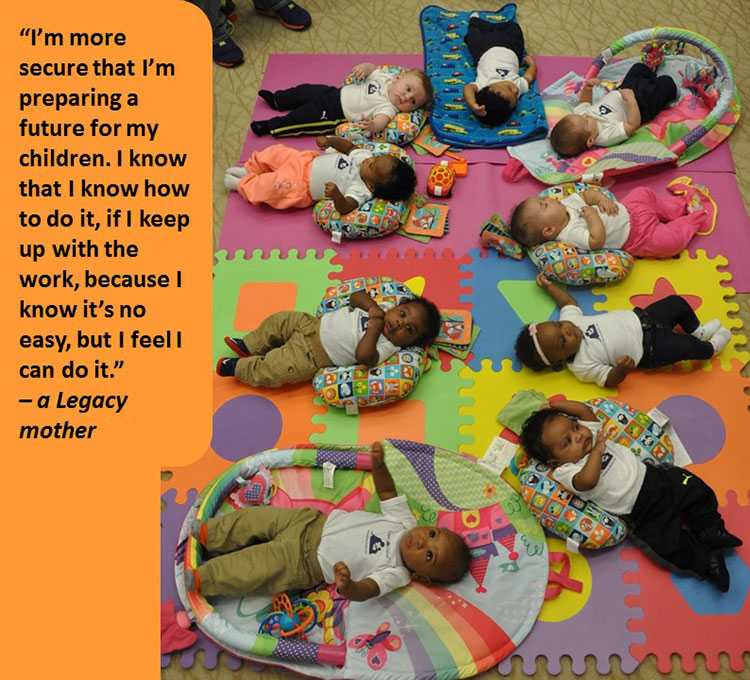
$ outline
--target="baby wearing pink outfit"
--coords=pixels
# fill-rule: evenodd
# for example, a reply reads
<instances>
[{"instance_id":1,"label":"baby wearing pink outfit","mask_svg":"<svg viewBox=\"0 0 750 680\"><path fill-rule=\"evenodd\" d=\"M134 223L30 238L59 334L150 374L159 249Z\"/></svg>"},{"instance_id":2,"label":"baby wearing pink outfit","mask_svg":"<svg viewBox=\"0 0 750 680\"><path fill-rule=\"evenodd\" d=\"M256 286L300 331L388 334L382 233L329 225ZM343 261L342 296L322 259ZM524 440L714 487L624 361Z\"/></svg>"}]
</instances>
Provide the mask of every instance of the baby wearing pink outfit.
<instances>
[{"instance_id":1,"label":"baby wearing pink outfit","mask_svg":"<svg viewBox=\"0 0 750 680\"><path fill-rule=\"evenodd\" d=\"M675 256L684 250L695 235L709 228L715 218L715 206L707 189L692 186L688 183L674 183L669 187L671 194L657 196L653 190L645 186L636 187L620 201L613 200L600 191L592 188L558 199L550 197L530 197L516 207L511 218L511 232L514 238L528 248L552 240L569 243L588 251L602 248L621 249L635 256L650 258L666 258Z\"/></svg>"}]
</instances>

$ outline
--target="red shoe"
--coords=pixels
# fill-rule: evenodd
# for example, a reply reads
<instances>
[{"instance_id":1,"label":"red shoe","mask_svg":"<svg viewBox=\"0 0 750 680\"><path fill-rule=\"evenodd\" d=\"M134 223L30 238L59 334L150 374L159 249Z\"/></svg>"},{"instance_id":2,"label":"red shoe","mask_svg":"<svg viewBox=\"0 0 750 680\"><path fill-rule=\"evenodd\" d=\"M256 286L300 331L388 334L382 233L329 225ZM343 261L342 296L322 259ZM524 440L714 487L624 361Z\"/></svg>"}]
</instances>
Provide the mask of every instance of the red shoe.
<instances>
[{"instance_id":1,"label":"red shoe","mask_svg":"<svg viewBox=\"0 0 750 680\"><path fill-rule=\"evenodd\" d=\"M250 352L245 344L241 338L233 338L229 336L225 336L224 339L225 344L236 354L240 357L250 357Z\"/></svg>"}]
</instances>

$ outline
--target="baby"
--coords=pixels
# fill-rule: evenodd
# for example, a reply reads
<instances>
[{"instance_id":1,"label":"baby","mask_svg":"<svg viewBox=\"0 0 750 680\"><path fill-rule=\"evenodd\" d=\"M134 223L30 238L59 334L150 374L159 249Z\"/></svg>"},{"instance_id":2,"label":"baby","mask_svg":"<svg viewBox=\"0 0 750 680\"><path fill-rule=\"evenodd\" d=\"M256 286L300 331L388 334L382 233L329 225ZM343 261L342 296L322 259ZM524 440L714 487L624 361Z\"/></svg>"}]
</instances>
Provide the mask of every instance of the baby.
<instances>
[{"instance_id":1,"label":"baby","mask_svg":"<svg viewBox=\"0 0 750 680\"><path fill-rule=\"evenodd\" d=\"M301 151L279 144L252 153L251 158L241 167L237 166L228 168L225 174L225 186L240 193L247 201L255 205L263 203L277 209L308 207L321 198L331 198L337 211L342 215L351 212L373 197L396 201L409 199L416 186L416 176L412 167L406 162L392 155L374 155L369 151L338 137L318 136L316 141L319 148L334 150L324 154L314 151Z\"/></svg>"},{"instance_id":2,"label":"baby","mask_svg":"<svg viewBox=\"0 0 750 680\"><path fill-rule=\"evenodd\" d=\"M708 227L712 223L713 209L708 191L705 187L676 185L670 189L681 191L681 196L657 196L649 187L636 187L620 202L612 200L596 189L588 189L561 199L532 197L521 202L513 211L510 227L512 236L524 246L532 247L549 240L563 241L587 250L606 248L622 249L636 257L665 258L677 255L685 248L696 233Z\"/></svg>"},{"instance_id":3,"label":"baby","mask_svg":"<svg viewBox=\"0 0 750 680\"><path fill-rule=\"evenodd\" d=\"M554 150L561 156L575 156L593 146L611 146L622 142L632 135L641 125L650 121L677 96L677 86L670 76L658 76L642 63L636 63L629 70L619 88L607 94L595 104L592 103L593 88L599 81L595 79L586 81L579 95L579 104L573 109L573 113L564 116L553 128L550 135L550 142Z\"/></svg>"},{"instance_id":4,"label":"baby","mask_svg":"<svg viewBox=\"0 0 750 680\"><path fill-rule=\"evenodd\" d=\"M522 363L536 371L548 369L560 370L565 364L581 382L593 382L603 387L616 387L637 367L647 369L666 366L684 360L705 360L720 353L731 339L731 334L716 318L701 326L691 307L683 297L673 295L653 303L644 309L624 310L585 316L571 296L540 274L536 282L555 302L560 309L560 320L526 325L516 339L515 350ZM685 333L678 333L673 330L679 324Z\"/></svg>"},{"instance_id":5,"label":"baby","mask_svg":"<svg viewBox=\"0 0 750 680\"><path fill-rule=\"evenodd\" d=\"M534 59L530 56L524 57L524 38L520 26L515 22L491 22L472 15L469 21L469 28L464 39L476 65L476 80L464 86L464 98L474 114L487 126L497 126L506 122L516 107L520 96L527 92L536 75L537 68ZM522 61L528 66L523 76L519 76L519 65Z\"/></svg>"},{"instance_id":6,"label":"baby","mask_svg":"<svg viewBox=\"0 0 750 680\"><path fill-rule=\"evenodd\" d=\"M470 560L470 549L459 535L447 529L430 526L418 526L404 496L397 496L394 483L386 465L382 445L377 441L371 446L372 476L380 502L381 514L363 511L334 510L327 516L312 508L277 508L268 506L244 509L194 524L193 535L210 553L224 553L185 573L187 589L208 596L240 596L254 592L270 594L309 589L322 582L335 583L340 596L355 601L363 601L386 594L415 580L425 584L458 582L467 571Z\"/></svg>"},{"instance_id":7,"label":"baby","mask_svg":"<svg viewBox=\"0 0 750 680\"><path fill-rule=\"evenodd\" d=\"M276 387L310 380L322 367L361 364L371 367L381 363L401 348L411 346L431 343L439 333L441 322L440 312L433 303L420 296L385 311L363 290L351 294L349 306L323 314L319 319L303 312L289 311L276 312L264 320L259 327L242 338L225 337L225 343L241 358L220 358L215 371L222 377L234 376L248 385L259 387Z\"/></svg>"},{"instance_id":8,"label":"baby","mask_svg":"<svg viewBox=\"0 0 750 680\"><path fill-rule=\"evenodd\" d=\"M284 90L260 90L259 94L273 110L290 112L264 121L253 121L250 128L256 135L293 136L308 134L324 134L333 131L338 125L347 121L353 122L372 134L381 132L398 112L410 112L429 104L434 96L431 82L423 72L417 69L404 70L398 76L378 68L374 64L364 63L354 67L352 74L359 81L340 88L328 85L304 84Z\"/></svg>"},{"instance_id":9,"label":"baby","mask_svg":"<svg viewBox=\"0 0 750 680\"><path fill-rule=\"evenodd\" d=\"M714 584L722 593L729 590L730 578L721 549L740 547L743 541L726 531L714 492L697 476L679 467L659 467L645 464L627 448L611 440L591 409L585 403L560 400L532 415L524 424L521 436L522 445L530 455L552 466L551 476L581 498L595 502L605 510L625 517L632 535L675 568L691 571Z\"/></svg>"}]
</instances>

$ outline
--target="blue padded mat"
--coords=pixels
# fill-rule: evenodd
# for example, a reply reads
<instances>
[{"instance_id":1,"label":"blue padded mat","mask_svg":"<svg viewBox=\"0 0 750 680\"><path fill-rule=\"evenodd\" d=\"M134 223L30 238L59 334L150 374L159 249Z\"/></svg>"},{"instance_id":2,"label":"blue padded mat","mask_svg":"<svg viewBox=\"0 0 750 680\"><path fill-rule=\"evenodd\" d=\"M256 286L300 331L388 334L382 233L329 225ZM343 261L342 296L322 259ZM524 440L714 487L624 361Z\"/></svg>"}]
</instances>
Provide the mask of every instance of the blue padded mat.
<instances>
[{"instance_id":1,"label":"blue padded mat","mask_svg":"<svg viewBox=\"0 0 750 680\"><path fill-rule=\"evenodd\" d=\"M484 127L472 113L463 99L463 86L475 80L476 70L472 58L464 42L471 11L451 11L432 5L423 9L420 15L420 21L425 59L425 71L435 89L435 100L430 116L430 123L435 134L440 141L462 148L475 147L496 148L528 142L545 136L548 129L542 101L535 79L528 92L522 95L512 116L502 127ZM515 21L516 5L511 2L495 12L478 12L480 17L488 21Z\"/></svg>"}]
</instances>

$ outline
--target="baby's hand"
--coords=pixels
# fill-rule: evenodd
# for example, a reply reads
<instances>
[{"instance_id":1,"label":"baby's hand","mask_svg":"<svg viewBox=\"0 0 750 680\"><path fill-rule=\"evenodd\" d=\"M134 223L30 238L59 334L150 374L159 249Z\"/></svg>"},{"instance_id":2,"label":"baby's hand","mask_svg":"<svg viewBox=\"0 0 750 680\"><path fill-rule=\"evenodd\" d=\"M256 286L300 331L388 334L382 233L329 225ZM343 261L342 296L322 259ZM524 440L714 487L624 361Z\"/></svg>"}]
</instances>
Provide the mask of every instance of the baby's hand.
<instances>
[{"instance_id":1,"label":"baby's hand","mask_svg":"<svg viewBox=\"0 0 750 680\"><path fill-rule=\"evenodd\" d=\"M365 132L372 132L374 124L372 118L364 118L359 121L355 124L359 127Z\"/></svg>"},{"instance_id":2,"label":"baby's hand","mask_svg":"<svg viewBox=\"0 0 750 680\"><path fill-rule=\"evenodd\" d=\"M543 273L539 273L536 278L536 282L539 287L546 290L552 284Z\"/></svg>"},{"instance_id":3,"label":"baby's hand","mask_svg":"<svg viewBox=\"0 0 750 680\"><path fill-rule=\"evenodd\" d=\"M606 428L602 426L597 434L596 438L592 451L598 448L598 452L602 452L606 446L606 444L610 437L610 433Z\"/></svg>"},{"instance_id":4,"label":"baby's hand","mask_svg":"<svg viewBox=\"0 0 750 680\"><path fill-rule=\"evenodd\" d=\"M368 310L369 319L380 320L384 320L385 311L375 302Z\"/></svg>"},{"instance_id":5,"label":"baby's hand","mask_svg":"<svg viewBox=\"0 0 750 680\"><path fill-rule=\"evenodd\" d=\"M606 214L612 216L617 214L619 210L618 206L616 202L607 197L602 194L597 198L597 202L596 204L599 209Z\"/></svg>"},{"instance_id":6,"label":"baby's hand","mask_svg":"<svg viewBox=\"0 0 750 680\"><path fill-rule=\"evenodd\" d=\"M384 456L385 456L383 447L381 441L376 441L371 445L370 452L371 457L372 461L372 465L373 469L384 465Z\"/></svg>"},{"instance_id":7,"label":"baby's hand","mask_svg":"<svg viewBox=\"0 0 750 680\"><path fill-rule=\"evenodd\" d=\"M595 86L600 84L600 80L596 78L590 78L592 79L587 79L584 83L584 87L587 88L592 88Z\"/></svg>"},{"instance_id":8,"label":"baby's hand","mask_svg":"<svg viewBox=\"0 0 750 680\"><path fill-rule=\"evenodd\" d=\"M535 59L530 55L526 55L523 60L523 64L524 63L528 66L533 66L535 63Z\"/></svg>"},{"instance_id":9,"label":"baby's hand","mask_svg":"<svg viewBox=\"0 0 750 680\"><path fill-rule=\"evenodd\" d=\"M351 574L349 568L342 560L334 564L334 578L337 591L343 596L346 597L346 593L351 583Z\"/></svg>"},{"instance_id":10,"label":"baby's hand","mask_svg":"<svg viewBox=\"0 0 750 680\"><path fill-rule=\"evenodd\" d=\"M324 135L320 135L315 138L316 143L319 148L324 149L328 148L329 144L328 137Z\"/></svg>"},{"instance_id":11,"label":"baby's hand","mask_svg":"<svg viewBox=\"0 0 750 680\"><path fill-rule=\"evenodd\" d=\"M355 79L362 80L368 77L372 73L375 68L374 64L368 63L363 63L355 66L352 70L351 74Z\"/></svg>"},{"instance_id":12,"label":"baby's hand","mask_svg":"<svg viewBox=\"0 0 750 680\"><path fill-rule=\"evenodd\" d=\"M486 110L485 106L477 103L474 104L467 102L473 113L478 117L482 118L486 116Z\"/></svg>"},{"instance_id":13,"label":"baby's hand","mask_svg":"<svg viewBox=\"0 0 750 680\"><path fill-rule=\"evenodd\" d=\"M327 198L334 198L341 193L340 192L338 186L333 182L326 182L324 188L324 193Z\"/></svg>"},{"instance_id":14,"label":"baby's hand","mask_svg":"<svg viewBox=\"0 0 750 680\"><path fill-rule=\"evenodd\" d=\"M625 373L628 373L634 370L636 367L635 363L632 357L626 355L618 359L615 366Z\"/></svg>"}]
</instances>

